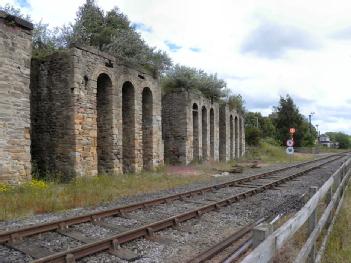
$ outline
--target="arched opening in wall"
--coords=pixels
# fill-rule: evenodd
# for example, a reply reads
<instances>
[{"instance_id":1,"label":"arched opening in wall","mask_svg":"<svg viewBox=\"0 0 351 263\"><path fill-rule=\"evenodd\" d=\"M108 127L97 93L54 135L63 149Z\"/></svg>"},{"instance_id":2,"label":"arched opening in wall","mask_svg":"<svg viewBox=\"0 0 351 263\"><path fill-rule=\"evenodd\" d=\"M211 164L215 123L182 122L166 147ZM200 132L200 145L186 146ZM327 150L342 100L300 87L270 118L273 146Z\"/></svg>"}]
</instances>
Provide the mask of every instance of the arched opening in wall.
<instances>
[{"instance_id":1,"label":"arched opening in wall","mask_svg":"<svg viewBox=\"0 0 351 263\"><path fill-rule=\"evenodd\" d=\"M202 159L204 160L208 159L208 155L207 151L208 147L208 140L207 115L207 110L205 106L203 106L202 109Z\"/></svg>"},{"instance_id":2,"label":"arched opening in wall","mask_svg":"<svg viewBox=\"0 0 351 263\"><path fill-rule=\"evenodd\" d=\"M238 157L241 157L243 153L243 139L242 141L243 137L243 120L241 117L239 120L239 135L238 142L239 140L238 144L239 148Z\"/></svg>"},{"instance_id":3,"label":"arched opening in wall","mask_svg":"<svg viewBox=\"0 0 351 263\"><path fill-rule=\"evenodd\" d=\"M210 153L211 159L214 159L214 147L215 149L214 144L214 111L212 107L210 110Z\"/></svg>"},{"instance_id":4,"label":"arched opening in wall","mask_svg":"<svg viewBox=\"0 0 351 263\"><path fill-rule=\"evenodd\" d=\"M152 93L150 89L146 87L146 88L143 89L142 96L142 132L143 154L143 168L146 169L151 169L153 166L153 100Z\"/></svg>"},{"instance_id":5,"label":"arched opening in wall","mask_svg":"<svg viewBox=\"0 0 351 263\"><path fill-rule=\"evenodd\" d=\"M238 129L239 130L238 118L236 115L235 120L235 156L236 158L239 157L239 133Z\"/></svg>"},{"instance_id":6,"label":"arched opening in wall","mask_svg":"<svg viewBox=\"0 0 351 263\"><path fill-rule=\"evenodd\" d=\"M223 161L226 161L227 159L227 133L226 129L227 125L226 116L226 109L225 107L221 107L219 110L219 159Z\"/></svg>"},{"instance_id":7,"label":"arched opening in wall","mask_svg":"<svg viewBox=\"0 0 351 263\"><path fill-rule=\"evenodd\" d=\"M98 76L97 81L96 107L97 115L97 136L96 141L97 161L98 173L104 173L108 172L113 168L112 147L112 138L113 140L112 131L112 82L110 78L107 74L103 73Z\"/></svg>"},{"instance_id":8,"label":"arched opening in wall","mask_svg":"<svg viewBox=\"0 0 351 263\"><path fill-rule=\"evenodd\" d=\"M129 172L134 171L135 155L135 94L134 87L131 82L124 82L122 89L122 126L123 138L122 142L123 148L123 172Z\"/></svg>"},{"instance_id":9,"label":"arched opening in wall","mask_svg":"<svg viewBox=\"0 0 351 263\"><path fill-rule=\"evenodd\" d=\"M192 108L193 126L193 160L199 160L199 130L198 123L199 125L198 114L198 107L196 103L194 103Z\"/></svg>"},{"instance_id":10,"label":"arched opening in wall","mask_svg":"<svg viewBox=\"0 0 351 263\"><path fill-rule=\"evenodd\" d=\"M230 115L230 125L229 123L230 127L230 158L231 160L234 159L233 152L234 154L234 141L233 126L233 117L234 116Z\"/></svg>"}]
</instances>

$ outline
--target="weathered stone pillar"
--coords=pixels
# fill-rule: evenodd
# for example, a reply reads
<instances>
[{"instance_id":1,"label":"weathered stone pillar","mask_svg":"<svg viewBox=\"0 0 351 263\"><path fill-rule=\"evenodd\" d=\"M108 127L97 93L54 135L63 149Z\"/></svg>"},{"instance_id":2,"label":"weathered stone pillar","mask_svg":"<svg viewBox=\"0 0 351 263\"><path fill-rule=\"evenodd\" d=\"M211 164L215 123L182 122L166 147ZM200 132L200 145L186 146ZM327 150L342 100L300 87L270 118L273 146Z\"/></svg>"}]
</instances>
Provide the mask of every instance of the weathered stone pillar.
<instances>
[{"instance_id":1,"label":"weathered stone pillar","mask_svg":"<svg viewBox=\"0 0 351 263\"><path fill-rule=\"evenodd\" d=\"M30 146L31 142L30 129L30 73L32 42L32 24L20 18L8 15L8 14L0 10L0 43L0 111L0 181L15 183L26 180L31 179L31 165Z\"/></svg>"}]
</instances>

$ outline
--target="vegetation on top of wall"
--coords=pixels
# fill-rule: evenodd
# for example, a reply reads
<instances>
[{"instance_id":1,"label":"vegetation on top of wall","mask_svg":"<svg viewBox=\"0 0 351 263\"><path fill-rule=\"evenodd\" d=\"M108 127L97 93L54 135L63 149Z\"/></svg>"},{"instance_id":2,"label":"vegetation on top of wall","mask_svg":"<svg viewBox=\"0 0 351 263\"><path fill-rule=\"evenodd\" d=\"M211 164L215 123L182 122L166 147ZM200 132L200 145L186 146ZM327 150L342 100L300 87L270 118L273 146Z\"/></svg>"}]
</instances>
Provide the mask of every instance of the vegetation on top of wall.
<instances>
[{"instance_id":1,"label":"vegetation on top of wall","mask_svg":"<svg viewBox=\"0 0 351 263\"><path fill-rule=\"evenodd\" d=\"M7 14L15 16L26 20L30 22L32 22L32 20L30 16L26 15L23 14L20 9L16 8L15 7L8 4L4 5L6 6L1 6L0 4L0 10L6 12Z\"/></svg>"},{"instance_id":2,"label":"vegetation on top of wall","mask_svg":"<svg viewBox=\"0 0 351 263\"><path fill-rule=\"evenodd\" d=\"M44 58L58 51L66 49L72 45L91 46L121 59L125 62L134 65L142 65L145 69L150 70L156 75L161 72L161 85L164 93L180 89L200 91L205 97L214 101L228 102L231 107L237 109L242 113L244 112L243 101L240 95L236 95L228 96L229 89L226 89L226 82L218 77L217 74L209 74L202 70L180 65L173 65L171 60L167 53L150 46L145 42L137 31L136 26L131 23L127 16L116 7L106 12L97 5L95 0L87 0L77 11L75 20L73 23L60 27L50 28L49 25L41 21L34 25L33 36L33 58L46 59ZM30 20L31 18L22 14L20 9L17 9L7 4L4 8L0 6L0 10Z\"/></svg>"},{"instance_id":3,"label":"vegetation on top of wall","mask_svg":"<svg viewBox=\"0 0 351 263\"><path fill-rule=\"evenodd\" d=\"M106 12L96 5L95 0L87 0L78 10L75 22L61 27L50 29L48 24L46 24L41 21L34 25L33 36L33 58L42 58L51 54L58 50L67 48L75 44L95 47L101 51L107 52L128 62L134 64L140 64L146 68L157 72L166 70L171 66L172 62L166 52L157 49L153 47L148 46L136 29L125 15L116 7ZM20 10L8 5L0 8L10 14L15 15L31 21L30 17L25 17Z\"/></svg>"},{"instance_id":4,"label":"vegetation on top of wall","mask_svg":"<svg viewBox=\"0 0 351 263\"><path fill-rule=\"evenodd\" d=\"M234 109L238 111L238 113L243 114L245 114L246 111L245 106L245 101L240 94L228 94L226 98L225 97L224 102L228 104L230 110L232 110Z\"/></svg>"},{"instance_id":5,"label":"vegetation on top of wall","mask_svg":"<svg viewBox=\"0 0 351 263\"><path fill-rule=\"evenodd\" d=\"M208 74L202 70L181 65L177 64L166 71L161 77L161 85L164 93L166 93L178 90L182 90L184 89L188 91L192 90L195 91L199 91L206 97L214 101L218 101L225 96L226 81L218 78L216 74Z\"/></svg>"},{"instance_id":6,"label":"vegetation on top of wall","mask_svg":"<svg viewBox=\"0 0 351 263\"><path fill-rule=\"evenodd\" d=\"M157 49L153 47L148 46L137 31L135 26L130 22L127 16L120 11L117 7L105 12L95 3L95 0L87 0L79 9L74 23L72 24L63 32L65 40L68 45L76 44L92 46L116 56L134 64L140 64L159 71L163 71L171 66L171 60L166 52Z\"/></svg>"}]
</instances>

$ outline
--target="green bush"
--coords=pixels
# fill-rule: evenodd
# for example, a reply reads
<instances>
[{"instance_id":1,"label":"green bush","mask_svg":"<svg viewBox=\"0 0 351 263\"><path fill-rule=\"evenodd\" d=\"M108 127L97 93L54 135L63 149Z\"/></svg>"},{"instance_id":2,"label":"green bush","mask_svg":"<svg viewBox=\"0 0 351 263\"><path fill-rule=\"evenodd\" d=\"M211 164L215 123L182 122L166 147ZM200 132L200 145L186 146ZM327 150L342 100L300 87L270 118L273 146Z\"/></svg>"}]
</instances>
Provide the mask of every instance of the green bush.
<instances>
[{"instance_id":1,"label":"green bush","mask_svg":"<svg viewBox=\"0 0 351 263\"><path fill-rule=\"evenodd\" d=\"M255 127L247 127L245 133L245 138L248 145L253 146L258 146L260 142L260 139L262 135L261 130Z\"/></svg>"}]
</instances>

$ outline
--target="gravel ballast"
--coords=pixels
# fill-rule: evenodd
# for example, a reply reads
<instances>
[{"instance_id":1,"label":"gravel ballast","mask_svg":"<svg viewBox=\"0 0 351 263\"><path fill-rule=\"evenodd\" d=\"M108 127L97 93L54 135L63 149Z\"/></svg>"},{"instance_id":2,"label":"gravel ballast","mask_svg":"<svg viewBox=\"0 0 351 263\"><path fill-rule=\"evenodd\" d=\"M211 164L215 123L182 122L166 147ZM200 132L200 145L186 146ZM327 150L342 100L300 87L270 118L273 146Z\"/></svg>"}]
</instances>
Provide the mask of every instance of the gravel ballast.
<instances>
[{"instance_id":1,"label":"gravel ballast","mask_svg":"<svg viewBox=\"0 0 351 263\"><path fill-rule=\"evenodd\" d=\"M310 186L320 187L341 164L343 160L339 160L325 166L275 188L245 199L214 212L207 213L196 219L192 219L178 225L178 227L155 233L151 239L139 239L122 245L122 248L126 248L135 253L139 257L132 262L183 262L227 236L243 225L253 222L262 217L298 210L303 204L301 196L307 192ZM95 239L102 238L159 220L211 203L215 199L224 198L247 190L250 188L238 187L227 187L213 193L212 192L192 197L188 200L182 201L177 201L127 213L125 217L110 217L103 220L104 223L121 227L120 231L110 229L90 223L76 225L71 228L82 233L87 236ZM285 164L280 166L251 169L240 175L232 175L216 178L210 181L197 183L161 192L125 198L110 204L94 208L94 210L99 210L151 199L179 192L187 191L213 184L267 171L287 166ZM51 231L25 240L54 252L74 247L83 243ZM89 208L72 210L62 213L35 216L21 220L17 220L0 223L1 230L16 228L20 226L39 223L81 214L94 211ZM31 259L25 255L4 246L0 246L0 259L9 260L3 262L27 262ZM101 253L83 259L78 262L128 262L108 253ZM260 183L265 182L261 179Z\"/></svg>"}]
</instances>

